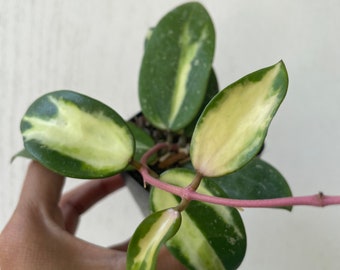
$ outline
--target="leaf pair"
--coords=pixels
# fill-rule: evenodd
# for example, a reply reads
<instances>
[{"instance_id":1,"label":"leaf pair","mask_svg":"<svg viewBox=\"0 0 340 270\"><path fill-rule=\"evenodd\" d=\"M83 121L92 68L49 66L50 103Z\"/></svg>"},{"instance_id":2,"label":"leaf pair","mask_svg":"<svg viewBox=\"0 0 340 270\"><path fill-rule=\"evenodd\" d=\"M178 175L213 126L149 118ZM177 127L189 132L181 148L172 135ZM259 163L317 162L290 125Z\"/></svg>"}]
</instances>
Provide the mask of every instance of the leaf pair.
<instances>
[{"instance_id":1,"label":"leaf pair","mask_svg":"<svg viewBox=\"0 0 340 270\"><path fill-rule=\"evenodd\" d=\"M216 89L208 86L209 79L214 84L214 73L211 66L214 52L215 36L213 24L206 10L198 3L187 3L175 9L162 18L155 28L147 42L140 73L139 84L139 97L143 112L152 124L161 129L176 131L186 128L195 118L207 95L207 89ZM228 87L217 95L213 99L205 109L198 122L193 136L190 153L194 167L204 176L220 176L236 170L244 165L253 158L262 146L269 124L285 95L288 84L287 72L282 61L275 65L256 72L247 76Z\"/></svg>"},{"instance_id":2,"label":"leaf pair","mask_svg":"<svg viewBox=\"0 0 340 270\"><path fill-rule=\"evenodd\" d=\"M247 242L245 229L239 212L233 208L205 203L198 201L192 201L182 214L182 223L176 235L165 244L173 254L189 269L236 269L241 263L245 255ZM277 170L267 163L258 158L255 158L241 169L234 173L217 178L207 178L203 180L197 191L202 194L226 198L253 200L274 198L291 196L291 192L287 183L283 177ZM160 180L177 186L184 187L189 185L195 176L193 169L179 168L168 170L161 175ZM154 213L163 209L174 207L179 204L180 198L161 190L153 188L151 191L151 206ZM290 211L291 207L284 207L286 209Z\"/></svg>"},{"instance_id":3,"label":"leaf pair","mask_svg":"<svg viewBox=\"0 0 340 270\"><path fill-rule=\"evenodd\" d=\"M197 201L192 201L182 214L182 224L177 234L166 243L167 247L175 254L188 269L236 269L242 261L245 254L246 246L246 235L242 220L237 210L233 208L210 204ZM182 187L188 186L195 176L194 172L187 169L179 168L169 170L162 174L160 179L165 182ZM151 198L151 206L153 211L159 211L162 209L175 206L181 201L178 197L158 189L152 189ZM197 190L199 193L213 196L228 197L227 193L217 186L208 186L204 180Z\"/></svg>"}]
</instances>

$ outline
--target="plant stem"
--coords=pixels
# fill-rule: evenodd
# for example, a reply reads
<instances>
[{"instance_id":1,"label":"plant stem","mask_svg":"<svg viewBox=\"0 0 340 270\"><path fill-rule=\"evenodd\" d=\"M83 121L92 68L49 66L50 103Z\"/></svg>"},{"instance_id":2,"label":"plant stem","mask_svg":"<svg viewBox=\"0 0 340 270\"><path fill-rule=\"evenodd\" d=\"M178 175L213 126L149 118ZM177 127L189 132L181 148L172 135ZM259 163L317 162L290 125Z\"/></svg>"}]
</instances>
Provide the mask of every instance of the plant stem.
<instances>
[{"instance_id":1,"label":"plant stem","mask_svg":"<svg viewBox=\"0 0 340 270\"><path fill-rule=\"evenodd\" d=\"M202 175L198 173L197 173L194 178L193 180L185 189L189 191L189 193L191 192L195 192L199 186L201 182L202 178ZM180 211L180 212L185 210L188 206L189 205L191 200L190 198L182 197L182 199L180 203L176 208L176 210Z\"/></svg>"},{"instance_id":2,"label":"plant stem","mask_svg":"<svg viewBox=\"0 0 340 270\"><path fill-rule=\"evenodd\" d=\"M141 160L142 166L139 170L143 177L145 182L151 185L181 197L186 201L195 200L237 208L265 208L289 206L303 205L308 206L315 206L322 207L330 205L340 205L340 196L327 196L322 193L307 196L289 197L255 200L245 200L225 198L218 197L201 194L196 192L194 188L184 188L165 183L151 176L146 165L146 162L149 157L160 149L168 147L173 148L177 146L172 146L167 143L162 143L156 145L145 154ZM197 175L198 179L203 176Z\"/></svg>"},{"instance_id":3,"label":"plant stem","mask_svg":"<svg viewBox=\"0 0 340 270\"><path fill-rule=\"evenodd\" d=\"M197 194L192 194L192 199L199 200L212 203L239 208L257 208L278 207L299 205L323 207L329 205L340 204L340 196L326 196L321 193L313 195L306 196L292 197L276 198L272 199L254 200L242 200L223 198L208 196L196 193Z\"/></svg>"},{"instance_id":4,"label":"plant stem","mask_svg":"<svg viewBox=\"0 0 340 270\"><path fill-rule=\"evenodd\" d=\"M174 209L180 212L184 211L188 206L190 204L190 200L188 200L184 198L183 197L181 201Z\"/></svg>"},{"instance_id":5,"label":"plant stem","mask_svg":"<svg viewBox=\"0 0 340 270\"><path fill-rule=\"evenodd\" d=\"M144 180L149 184L178 196L184 198L189 201L192 200L197 200L210 203L239 208L263 208L278 207L300 205L311 206L315 206L322 207L330 205L340 205L340 196L327 196L321 193L313 195L294 197L288 197L268 199L256 200L245 200L225 198L217 197L201 194L189 189L176 186L165 183L158 180L150 176L144 166L141 170Z\"/></svg>"},{"instance_id":6,"label":"plant stem","mask_svg":"<svg viewBox=\"0 0 340 270\"><path fill-rule=\"evenodd\" d=\"M200 184L203 177L200 173L196 173L196 174L193 180L189 186L186 188L191 190L193 191L196 191L198 188Z\"/></svg>"}]
</instances>

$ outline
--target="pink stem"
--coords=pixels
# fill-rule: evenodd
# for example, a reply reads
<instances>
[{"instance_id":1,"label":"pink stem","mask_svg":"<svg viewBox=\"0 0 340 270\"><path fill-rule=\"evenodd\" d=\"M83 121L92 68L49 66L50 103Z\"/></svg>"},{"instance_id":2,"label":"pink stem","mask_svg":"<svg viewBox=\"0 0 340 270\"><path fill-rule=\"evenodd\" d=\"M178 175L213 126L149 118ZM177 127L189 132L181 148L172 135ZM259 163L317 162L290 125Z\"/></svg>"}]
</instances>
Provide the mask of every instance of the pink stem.
<instances>
[{"instance_id":1,"label":"pink stem","mask_svg":"<svg viewBox=\"0 0 340 270\"><path fill-rule=\"evenodd\" d=\"M188 200L197 200L210 203L239 208L249 208L278 207L300 205L317 206L321 207L329 205L340 205L340 196L326 196L321 193L307 196L291 197L256 200L244 200L224 198L206 195L198 193L188 188L184 188L165 183L153 177L149 174L148 167L145 165L148 158L153 154L163 148L170 147L176 147L166 143L160 143L151 149L142 157L141 162L144 165L139 170L142 175L145 182L158 188L179 196Z\"/></svg>"}]
</instances>

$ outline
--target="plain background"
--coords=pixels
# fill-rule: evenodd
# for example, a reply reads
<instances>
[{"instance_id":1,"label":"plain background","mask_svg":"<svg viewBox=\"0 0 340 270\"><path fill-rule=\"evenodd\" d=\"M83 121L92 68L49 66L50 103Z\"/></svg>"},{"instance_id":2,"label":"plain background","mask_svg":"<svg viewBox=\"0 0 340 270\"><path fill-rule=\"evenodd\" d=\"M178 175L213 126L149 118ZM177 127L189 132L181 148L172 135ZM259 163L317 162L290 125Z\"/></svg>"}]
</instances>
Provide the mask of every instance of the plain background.
<instances>
[{"instance_id":1,"label":"plain background","mask_svg":"<svg viewBox=\"0 0 340 270\"><path fill-rule=\"evenodd\" d=\"M148 28L156 24L163 15L183 1L170 1L148 0L141 1L123 0L73 0L67 1L47 0L0 0L0 218L0 230L6 224L16 204L27 165L27 160L18 159L10 166L9 161L12 155L23 147L19 127L20 119L31 102L44 93L60 89L72 89L94 97L115 108L126 119L140 110L136 94L139 68L143 51L143 41ZM217 43L214 64L221 89L248 73L273 64L281 59L285 61L290 77L290 84L287 97L272 124L266 142L267 146L263 158L281 171L288 181L295 195L308 195L322 191L327 194L340 194L340 123L339 119L340 111L340 36L340 5L338 1L318 0L291 1L271 0L244 1L236 0L211 0L202 2L212 17L216 27ZM269 209L245 209L242 213L248 236L248 247L246 257L240 269L340 269L340 207L332 206L324 209L308 207L297 207L291 212ZM78 236L101 245L110 245L127 239L143 217L127 189L123 189L96 206L83 216ZM77 185L84 180L69 179L67 188Z\"/></svg>"}]
</instances>

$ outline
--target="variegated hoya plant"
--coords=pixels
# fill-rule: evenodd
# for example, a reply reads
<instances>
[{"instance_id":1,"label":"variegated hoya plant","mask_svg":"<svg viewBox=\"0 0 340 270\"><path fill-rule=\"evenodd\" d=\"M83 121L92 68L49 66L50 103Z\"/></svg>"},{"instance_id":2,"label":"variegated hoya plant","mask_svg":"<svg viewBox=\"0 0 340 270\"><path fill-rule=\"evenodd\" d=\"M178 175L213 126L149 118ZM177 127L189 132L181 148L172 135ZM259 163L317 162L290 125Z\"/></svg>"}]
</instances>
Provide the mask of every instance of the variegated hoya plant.
<instances>
[{"instance_id":1,"label":"variegated hoya plant","mask_svg":"<svg viewBox=\"0 0 340 270\"><path fill-rule=\"evenodd\" d=\"M191 1L176 8L164 16L155 27L150 30L145 42L145 52L140 70L139 85L139 96L142 114L137 121L125 121L111 108L98 101L74 91L64 90L49 93L37 99L29 108L22 119L21 128L25 149L17 155L33 158L48 168L65 176L92 179L106 177L126 171L137 171L142 175L145 186L153 186L150 191L150 208L153 213L145 219L135 231L128 248L127 269L154 269L160 247L165 244L174 256L189 269L236 269L242 262L246 249L246 233L237 206L242 207L242 202L263 202L266 207L265 199L278 198L277 203L267 205L290 210L292 205L285 200L291 196L290 188L280 173L258 156L263 146L269 125L287 91L288 79L286 68L282 61L248 75L219 91L212 63L215 45L215 32L210 16L202 5Z\"/></svg>"}]
</instances>

